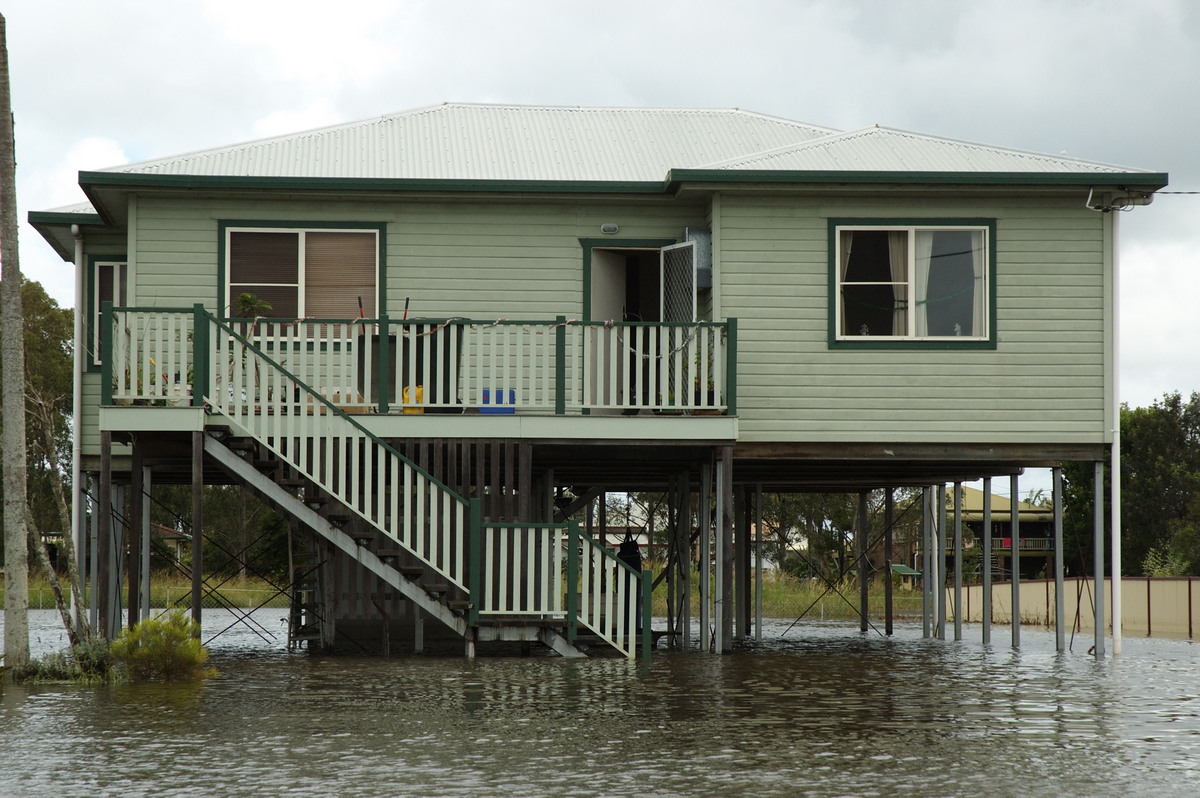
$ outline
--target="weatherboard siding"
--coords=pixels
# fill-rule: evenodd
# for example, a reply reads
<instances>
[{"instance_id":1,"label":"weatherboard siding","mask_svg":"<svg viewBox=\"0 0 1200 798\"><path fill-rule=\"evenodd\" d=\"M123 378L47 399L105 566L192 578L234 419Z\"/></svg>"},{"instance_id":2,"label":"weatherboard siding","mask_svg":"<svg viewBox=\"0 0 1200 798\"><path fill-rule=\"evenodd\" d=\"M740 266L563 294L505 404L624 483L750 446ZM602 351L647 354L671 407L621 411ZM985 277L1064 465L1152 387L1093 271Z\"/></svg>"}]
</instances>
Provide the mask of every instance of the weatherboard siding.
<instances>
[{"instance_id":1,"label":"weatherboard siding","mask_svg":"<svg viewBox=\"0 0 1200 798\"><path fill-rule=\"evenodd\" d=\"M723 194L721 198L720 268L722 316L739 318L738 398L742 441L1046 442L1089 443L1105 441L1106 291L1103 216L1066 201L975 199L968 204L924 199L844 201ZM995 350L832 350L828 344L829 283L828 218L966 217L996 219L997 346Z\"/></svg>"},{"instance_id":2,"label":"weatherboard siding","mask_svg":"<svg viewBox=\"0 0 1200 798\"><path fill-rule=\"evenodd\" d=\"M580 317L583 299L583 258L579 238L599 238L602 223L618 223L620 234L607 239L617 248L623 240L642 238L679 240L685 227L704 223L706 204L665 199L621 201L584 199L457 201L451 200L401 199L390 202L310 202L290 200L228 201L142 198L134 238L137 264L137 302L148 306L189 306L198 300L213 308L218 300L218 220L273 221L307 223L356 222L385 225L386 307L392 318L401 316L407 299L410 317L437 318L447 317L551 319L560 314Z\"/></svg>"}]
</instances>

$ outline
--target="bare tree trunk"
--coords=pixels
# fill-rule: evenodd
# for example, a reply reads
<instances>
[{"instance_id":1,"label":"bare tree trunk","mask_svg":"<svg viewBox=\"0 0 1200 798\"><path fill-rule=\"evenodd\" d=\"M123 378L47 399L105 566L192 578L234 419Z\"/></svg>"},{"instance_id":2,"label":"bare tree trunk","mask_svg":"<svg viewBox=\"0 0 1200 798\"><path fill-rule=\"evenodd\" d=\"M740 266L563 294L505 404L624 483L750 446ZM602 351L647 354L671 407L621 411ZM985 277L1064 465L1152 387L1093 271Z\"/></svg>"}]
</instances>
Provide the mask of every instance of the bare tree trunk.
<instances>
[{"instance_id":1,"label":"bare tree trunk","mask_svg":"<svg viewBox=\"0 0 1200 798\"><path fill-rule=\"evenodd\" d=\"M49 558L47 549L44 541L38 533L31 513L27 518L28 541L29 549L33 551L39 565L45 574L51 586L58 612L66 630L69 644L73 648L81 642L74 625L71 621L70 613L65 601L61 585L56 572Z\"/></svg>"},{"instance_id":2,"label":"bare tree trunk","mask_svg":"<svg viewBox=\"0 0 1200 798\"><path fill-rule=\"evenodd\" d=\"M25 380L22 295L17 246L18 227L15 182L15 153L5 18L0 14L0 265L3 269L0 290L0 361L4 369L0 396L5 412L2 438L5 545L5 660L7 666L17 668L25 666L29 659L28 600L27 505L24 384Z\"/></svg>"},{"instance_id":3,"label":"bare tree trunk","mask_svg":"<svg viewBox=\"0 0 1200 798\"><path fill-rule=\"evenodd\" d=\"M71 529L70 513L66 498L67 494L60 469L56 467L54 429L55 401L45 399L31 384L28 389L32 405L38 414L43 436L40 448L41 454L51 466L48 471L59 527L63 531L61 551L67 563L67 578L73 606L79 609L76 625L71 622L71 615L63 605L61 589L58 585L57 573L49 566L49 558L43 547L36 538L31 538L37 548L42 548L37 554L40 565L45 569L55 591L56 601L72 646L76 645L79 638L91 638L91 631L84 608L82 587Z\"/></svg>"}]
</instances>

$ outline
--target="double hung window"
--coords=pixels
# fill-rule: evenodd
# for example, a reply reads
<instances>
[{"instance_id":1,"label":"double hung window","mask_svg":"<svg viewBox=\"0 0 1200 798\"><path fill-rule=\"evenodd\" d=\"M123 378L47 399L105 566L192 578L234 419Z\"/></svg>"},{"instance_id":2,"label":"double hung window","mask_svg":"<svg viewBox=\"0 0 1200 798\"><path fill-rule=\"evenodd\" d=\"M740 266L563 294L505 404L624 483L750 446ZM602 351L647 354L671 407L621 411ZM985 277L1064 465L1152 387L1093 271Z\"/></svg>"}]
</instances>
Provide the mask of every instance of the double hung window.
<instances>
[{"instance_id":1,"label":"double hung window","mask_svg":"<svg viewBox=\"0 0 1200 798\"><path fill-rule=\"evenodd\" d=\"M839 224L834 226L835 323L836 341L900 340L962 342L991 340L991 302L990 225L879 225Z\"/></svg>"},{"instance_id":2,"label":"double hung window","mask_svg":"<svg viewBox=\"0 0 1200 798\"><path fill-rule=\"evenodd\" d=\"M271 310L266 315L277 318L313 318L346 319L357 317L361 311L365 317L375 317L380 232L376 230L280 229L240 228L228 227L226 243L228 274L225 302L232 316L237 314L240 296L245 293L271 305Z\"/></svg>"}]
</instances>

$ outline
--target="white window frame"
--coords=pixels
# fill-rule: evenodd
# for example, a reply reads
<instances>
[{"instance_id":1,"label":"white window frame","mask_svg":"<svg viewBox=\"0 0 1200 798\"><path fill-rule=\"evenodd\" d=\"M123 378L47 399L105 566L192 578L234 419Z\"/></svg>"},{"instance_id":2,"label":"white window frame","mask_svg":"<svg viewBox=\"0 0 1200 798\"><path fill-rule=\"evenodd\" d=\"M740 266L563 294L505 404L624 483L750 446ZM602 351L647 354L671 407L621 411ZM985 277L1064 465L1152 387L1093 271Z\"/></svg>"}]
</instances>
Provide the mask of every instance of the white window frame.
<instances>
[{"instance_id":1,"label":"white window frame","mask_svg":"<svg viewBox=\"0 0 1200 798\"><path fill-rule=\"evenodd\" d=\"M382 299L379 295L379 280L380 258L379 251L380 229L370 227L325 227L316 225L309 227L269 226L229 226L225 228L225 288L224 307L229 315L234 315L235 307L234 297L242 292L235 290L235 286L257 285L279 287L295 287L297 292L297 314L300 319L306 317L306 237L308 233L367 233L373 235L375 258L372 289L377 316L381 313ZM297 283L270 283L259 281L252 283L233 283L232 276L233 233L279 233L296 234L298 238L298 254Z\"/></svg>"},{"instance_id":2,"label":"white window frame","mask_svg":"<svg viewBox=\"0 0 1200 798\"><path fill-rule=\"evenodd\" d=\"M111 301L115 307L125 306L129 304L130 267L128 261L123 259L93 260L92 267L92 343L93 365L101 365L101 330L102 326L101 303L105 301ZM113 269L112 282L113 293L109 296L101 296L101 273L103 269ZM121 280L123 270L124 274Z\"/></svg>"},{"instance_id":3,"label":"white window frame","mask_svg":"<svg viewBox=\"0 0 1200 798\"><path fill-rule=\"evenodd\" d=\"M906 341L913 342L989 342L993 333L992 304L992 231L990 225L977 223L961 224L942 224L847 223L835 225L833 238L834 320L835 340L839 342L867 342L876 343ZM981 281L982 291L980 334L951 336L920 335L916 333L918 315L914 310L917 300L916 280L917 276L916 262L917 232L978 232L982 237L982 274L975 278ZM905 334L865 335L843 332L843 292L842 233L865 232L905 232L907 249L905 269L906 277L905 281L907 301ZM850 283L850 285L894 285L899 283L888 282Z\"/></svg>"}]
</instances>

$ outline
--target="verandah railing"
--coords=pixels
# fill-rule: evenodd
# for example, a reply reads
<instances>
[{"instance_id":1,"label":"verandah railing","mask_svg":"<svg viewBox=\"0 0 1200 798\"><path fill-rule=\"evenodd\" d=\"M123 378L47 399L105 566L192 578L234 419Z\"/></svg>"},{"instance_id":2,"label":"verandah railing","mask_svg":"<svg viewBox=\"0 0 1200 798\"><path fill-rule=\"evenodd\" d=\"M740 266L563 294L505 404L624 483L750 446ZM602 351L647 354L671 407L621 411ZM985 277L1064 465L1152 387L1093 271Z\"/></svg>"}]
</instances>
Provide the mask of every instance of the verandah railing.
<instances>
[{"instance_id":1,"label":"verandah railing","mask_svg":"<svg viewBox=\"0 0 1200 798\"><path fill-rule=\"evenodd\" d=\"M102 403L108 405L118 398L145 401L174 400L185 384L192 404L227 419L231 426L252 437L336 499L472 596L471 624L477 626L480 613L562 618L570 639L581 624L630 657L650 651L649 600L639 612L637 595L649 596L648 572L637 572L571 524L565 554L562 549L562 524L482 524L478 501L459 496L373 434L281 362L284 354L308 350L277 334L256 345L232 326L196 305L185 322L179 310L113 309L110 303L102 303L102 324L114 334L105 337L102 348ZM567 572L565 611L562 590L564 561ZM338 371L312 372L339 380ZM324 347L338 342L327 338Z\"/></svg>"},{"instance_id":2,"label":"verandah railing","mask_svg":"<svg viewBox=\"0 0 1200 798\"><path fill-rule=\"evenodd\" d=\"M374 319L332 320L222 319L230 331L256 346L320 395L347 412L399 413L476 410L499 413L528 412L553 414L630 411L736 414L736 321L688 323L578 322L561 317L554 321L391 320L385 317ZM116 308L106 345L112 343L113 399L160 403L191 400L191 309Z\"/></svg>"}]
</instances>

